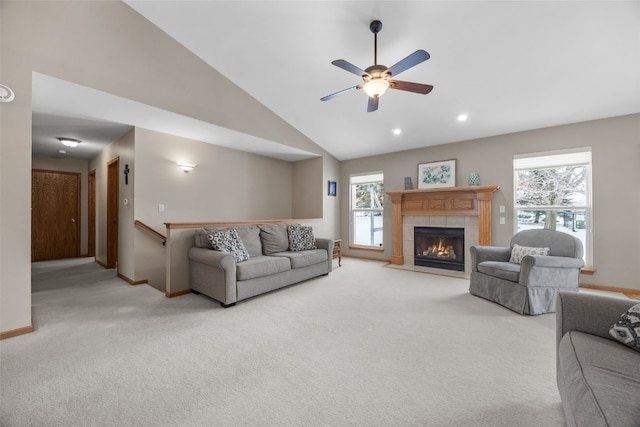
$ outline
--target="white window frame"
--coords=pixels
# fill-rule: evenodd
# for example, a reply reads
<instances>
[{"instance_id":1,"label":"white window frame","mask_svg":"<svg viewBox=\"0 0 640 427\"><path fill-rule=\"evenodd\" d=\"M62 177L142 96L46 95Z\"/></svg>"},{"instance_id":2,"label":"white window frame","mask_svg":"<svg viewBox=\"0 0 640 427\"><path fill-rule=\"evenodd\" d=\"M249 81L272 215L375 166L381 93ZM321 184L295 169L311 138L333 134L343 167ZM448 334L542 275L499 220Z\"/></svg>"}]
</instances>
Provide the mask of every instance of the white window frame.
<instances>
[{"instance_id":1,"label":"white window frame","mask_svg":"<svg viewBox=\"0 0 640 427\"><path fill-rule=\"evenodd\" d=\"M515 155L513 163L513 215L514 233L518 232L518 216L520 211L539 210L556 210L561 211L574 210L585 210L585 232L584 253L585 267L593 268L593 212L592 205L593 201L592 194L592 152L591 147L581 147L581 148L534 153ZM531 206L517 206L517 187L518 181L517 170L538 169L575 165L584 165L586 169L586 201L585 205L561 206L545 206L541 205Z\"/></svg>"},{"instance_id":2,"label":"white window frame","mask_svg":"<svg viewBox=\"0 0 640 427\"><path fill-rule=\"evenodd\" d=\"M374 213L379 212L383 218L384 214L384 206L377 208L356 208L354 207L356 196L356 184L362 184L382 182L383 187L384 189L384 173L380 171L361 174L350 175L349 190L349 210L350 246L366 248L371 248L382 249L384 242L384 233L383 228L384 218L379 230L382 236L382 242L378 245L372 244L368 245L354 242L355 238L355 224L354 217L356 212L369 212Z\"/></svg>"}]
</instances>

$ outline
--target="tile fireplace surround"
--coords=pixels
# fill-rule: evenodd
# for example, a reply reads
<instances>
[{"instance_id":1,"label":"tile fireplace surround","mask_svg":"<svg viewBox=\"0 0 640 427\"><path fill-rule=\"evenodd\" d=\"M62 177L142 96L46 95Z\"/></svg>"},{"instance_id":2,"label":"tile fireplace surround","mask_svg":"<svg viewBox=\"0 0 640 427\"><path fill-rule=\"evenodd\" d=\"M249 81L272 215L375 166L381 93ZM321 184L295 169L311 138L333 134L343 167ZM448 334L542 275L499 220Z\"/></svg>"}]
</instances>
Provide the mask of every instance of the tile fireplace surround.
<instances>
[{"instance_id":1,"label":"tile fireplace surround","mask_svg":"<svg viewBox=\"0 0 640 427\"><path fill-rule=\"evenodd\" d=\"M500 186L488 186L452 187L423 190L412 190L387 192L392 202L393 221L392 230L393 252L390 264L414 266L414 245L413 228L417 226L446 227L459 227L465 229L465 273L470 274L470 258L469 247L473 245L491 245L491 207L493 194Z\"/></svg>"}]
</instances>

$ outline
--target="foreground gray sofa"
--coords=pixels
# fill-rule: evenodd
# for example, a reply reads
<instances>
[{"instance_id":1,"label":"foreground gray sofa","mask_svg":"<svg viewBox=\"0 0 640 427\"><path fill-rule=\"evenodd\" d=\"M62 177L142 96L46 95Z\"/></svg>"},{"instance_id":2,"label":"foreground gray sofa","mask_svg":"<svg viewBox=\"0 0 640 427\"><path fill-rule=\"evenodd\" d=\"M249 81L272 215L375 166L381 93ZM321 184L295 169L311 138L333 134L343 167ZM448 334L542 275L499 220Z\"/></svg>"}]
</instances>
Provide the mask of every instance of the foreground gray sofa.
<instances>
[{"instance_id":1,"label":"foreground gray sofa","mask_svg":"<svg viewBox=\"0 0 640 427\"><path fill-rule=\"evenodd\" d=\"M614 298L591 294L560 292L557 301L556 323L557 335L557 382L565 415L569 426L614 426L621 427L640 426L640 353L613 339L609 334L609 330L631 306L636 305L638 301Z\"/></svg>"},{"instance_id":2,"label":"foreground gray sofa","mask_svg":"<svg viewBox=\"0 0 640 427\"><path fill-rule=\"evenodd\" d=\"M580 270L584 266L583 255L583 247L581 241L576 237L562 232L542 229L521 231L513 236L509 247L473 246L470 249L471 260L470 293L497 303L520 314L534 315L555 312L556 297L559 290L578 291ZM523 255L519 263L513 262L512 254L516 245L522 248L548 248L548 255Z\"/></svg>"},{"instance_id":3,"label":"foreground gray sofa","mask_svg":"<svg viewBox=\"0 0 640 427\"><path fill-rule=\"evenodd\" d=\"M189 249L190 287L193 291L206 295L220 302L223 307L228 307L242 300L309 279L332 272L332 263L331 252L334 241L329 239L315 238L317 249L290 252L287 230L288 224L258 224L227 227L211 227L197 230L195 234L195 246ZM235 229L249 255L249 259L238 263L232 255L214 250L208 237L213 231Z\"/></svg>"}]
</instances>

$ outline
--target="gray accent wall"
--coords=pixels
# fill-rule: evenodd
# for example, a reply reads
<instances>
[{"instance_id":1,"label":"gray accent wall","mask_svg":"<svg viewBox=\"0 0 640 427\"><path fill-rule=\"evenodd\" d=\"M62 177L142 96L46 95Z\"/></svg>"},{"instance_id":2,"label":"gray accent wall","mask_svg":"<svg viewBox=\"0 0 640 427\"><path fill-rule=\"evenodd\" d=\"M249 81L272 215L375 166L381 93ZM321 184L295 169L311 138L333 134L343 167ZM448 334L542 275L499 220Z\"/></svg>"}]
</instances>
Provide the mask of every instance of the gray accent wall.
<instances>
[{"instance_id":1,"label":"gray accent wall","mask_svg":"<svg viewBox=\"0 0 640 427\"><path fill-rule=\"evenodd\" d=\"M640 114L629 115L516 133L346 161L341 163L340 203L348 208L348 184L350 175L383 170L385 190L404 190L404 177L411 176L416 187L418 163L456 159L456 186L466 186L468 174L474 171L480 174L480 185L499 185L500 189L494 193L492 219L492 239L494 245L508 245L515 230L513 218L513 155L582 147L592 147L593 191L593 255L595 275L581 275L581 282L606 286L640 289L640 137ZM380 253L350 249L343 242L343 253L389 260L392 254L391 227L391 203L387 198L384 215L384 252ZM349 212L346 208L341 211L341 233L345 242L349 237ZM504 204L506 224L500 225L498 207Z\"/></svg>"}]
</instances>

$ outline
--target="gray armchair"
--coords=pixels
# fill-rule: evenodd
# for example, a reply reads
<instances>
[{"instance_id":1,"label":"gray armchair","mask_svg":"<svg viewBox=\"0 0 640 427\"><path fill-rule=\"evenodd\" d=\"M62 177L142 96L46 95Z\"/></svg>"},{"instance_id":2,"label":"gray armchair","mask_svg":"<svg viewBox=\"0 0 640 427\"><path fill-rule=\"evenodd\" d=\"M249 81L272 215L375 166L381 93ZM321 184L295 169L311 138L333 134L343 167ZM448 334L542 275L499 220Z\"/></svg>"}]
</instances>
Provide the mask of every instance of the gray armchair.
<instances>
[{"instance_id":1,"label":"gray armchair","mask_svg":"<svg viewBox=\"0 0 640 427\"><path fill-rule=\"evenodd\" d=\"M532 315L556 312L556 299L558 291L578 291L580 270L584 266L582 242L574 236L557 231L536 229L522 231L513 236L509 247L472 246L470 250L471 258L470 293L497 303L518 313ZM548 255L523 255L520 263L510 262L515 244L525 248L548 248Z\"/></svg>"}]
</instances>

